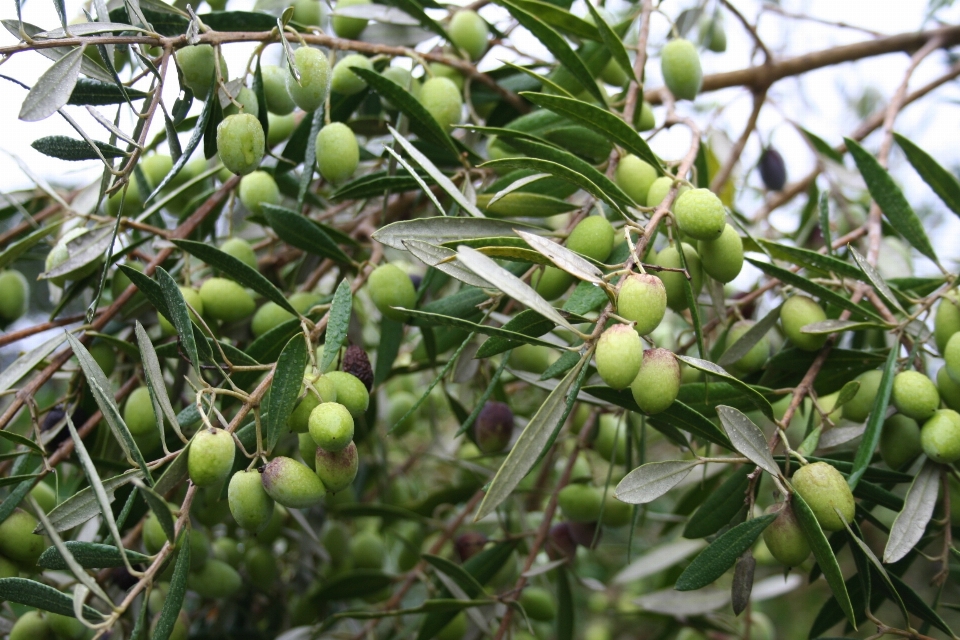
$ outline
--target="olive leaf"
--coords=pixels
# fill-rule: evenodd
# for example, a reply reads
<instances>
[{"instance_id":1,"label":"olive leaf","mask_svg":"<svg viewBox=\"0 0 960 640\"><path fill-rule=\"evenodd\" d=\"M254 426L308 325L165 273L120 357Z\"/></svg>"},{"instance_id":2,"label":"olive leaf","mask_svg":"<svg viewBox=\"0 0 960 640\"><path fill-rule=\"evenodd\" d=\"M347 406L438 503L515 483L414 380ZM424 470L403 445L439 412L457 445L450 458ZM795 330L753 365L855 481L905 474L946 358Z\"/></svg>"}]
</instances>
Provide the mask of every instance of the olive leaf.
<instances>
[{"instance_id":1,"label":"olive leaf","mask_svg":"<svg viewBox=\"0 0 960 640\"><path fill-rule=\"evenodd\" d=\"M697 460L669 460L671 461L651 462L640 466L626 475L617 486L615 493L616 498L629 504L643 504L651 502L663 495L678 484L696 467L701 463Z\"/></svg>"},{"instance_id":2,"label":"olive leaf","mask_svg":"<svg viewBox=\"0 0 960 640\"><path fill-rule=\"evenodd\" d=\"M883 555L883 562L889 564L899 561L908 554L921 539L933 514L940 488L940 466L927 459L911 484L904 501L904 507L893 522Z\"/></svg>"}]
</instances>

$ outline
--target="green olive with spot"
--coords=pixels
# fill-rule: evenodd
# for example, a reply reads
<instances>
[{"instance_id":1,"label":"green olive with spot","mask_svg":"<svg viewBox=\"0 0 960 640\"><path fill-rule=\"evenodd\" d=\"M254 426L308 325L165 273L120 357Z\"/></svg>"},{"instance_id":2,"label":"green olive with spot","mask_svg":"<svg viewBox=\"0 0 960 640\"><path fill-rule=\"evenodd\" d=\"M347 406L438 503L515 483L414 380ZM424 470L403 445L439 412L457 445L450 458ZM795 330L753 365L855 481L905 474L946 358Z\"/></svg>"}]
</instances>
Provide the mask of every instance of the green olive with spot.
<instances>
[{"instance_id":1,"label":"green olive with spot","mask_svg":"<svg viewBox=\"0 0 960 640\"><path fill-rule=\"evenodd\" d=\"M262 161L265 151L265 138L262 126L256 117L248 113L241 113L225 117L217 127L217 150L221 161L225 167L233 173L239 175L246 175L256 170Z\"/></svg>"},{"instance_id":2,"label":"green olive with spot","mask_svg":"<svg viewBox=\"0 0 960 640\"><path fill-rule=\"evenodd\" d=\"M315 471L327 490L332 493L337 493L346 489L352 484L357 475L359 458L355 442L349 442L347 446L337 451L331 451L321 447L317 447L315 453Z\"/></svg>"},{"instance_id":3,"label":"green olive with spot","mask_svg":"<svg viewBox=\"0 0 960 640\"><path fill-rule=\"evenodd\" d=\"M835 467L825 462L816 462L801 467L794 473L791 482L793 488L806 502L824 531L839 531L845 529L844 522L853 522L855 511L855 502L850 488L846 480Z\"/></svg>"},{"instance_id":4,"label":"green olive with spot","mask_svg":"<svg viewBox=\"0 0 960 640\"><path fill-rule=\"evenodd\" d=\"M299 509L308 508L321 502L326 493L325 488L316 473L304 464L288 457L278 456L271 460L264 468L261 478L264 489L268 496L279 504L289 508L295 508Z\"/></svg>"}]
</instances>

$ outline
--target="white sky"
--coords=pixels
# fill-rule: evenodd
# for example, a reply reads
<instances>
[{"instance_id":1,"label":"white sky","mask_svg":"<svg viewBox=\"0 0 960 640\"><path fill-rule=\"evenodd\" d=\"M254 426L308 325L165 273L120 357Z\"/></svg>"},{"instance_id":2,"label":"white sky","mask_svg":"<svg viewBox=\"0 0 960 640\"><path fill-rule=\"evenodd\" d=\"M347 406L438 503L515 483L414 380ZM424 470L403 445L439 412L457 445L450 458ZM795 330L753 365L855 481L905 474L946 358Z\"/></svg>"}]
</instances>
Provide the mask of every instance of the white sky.
<instances>
[{"instance_id":1,"label":"white sky","mask_svg":"<svg viewBox=\"0 0 960 640\"><path fill-rule=\"evenodd\" d=\"M785 120L795 120L834 145L858 125L846 102L871 86L887 99L900 83L908 58L900 53L814 72L775 84L758 126L764 140L771 139L786 158L790 178L802 177L813 165L812 153ZM25 91L2 80L4 100L0 101L0 121L3 125L0 148L0 189L8 190L30 186L30 180L7 154L17 154L40 176L54 182L82 183L98 176L97 162L69 163L45 157L29 147L29 143L42 136L55 134L76 135L58 115L38 123L19 122L17 116ZM784 9L891 34L921 28L926 10L925 0L809 0L802 2L783 0ZM956 83L943 87L921 105L908 107L897 121L897 128L949 167L960 165L957 128L960 93ZM869 38L862 32L789 19L768 12L760 23L760 35L778 57L785 57ZM690 113L699 108L698 120L737 137L750 111L750 98L745 90L731 89L703 95L695 104L685 103L679 108ZM753 41L732 15L727 14L728 49L725 54L703 53L704 72L708 73L747 67ZM893 168L915 207L930 205L939 211L946 211L896 152L892 159ZM30 83L52 63L37 53L18 54L1 67L0 72ZM944 226L932 235L944 262L960 259L960 220L945 212ZM687 145L688 134L679 127L656 137L651 143L655 151L668 159L681 156ZM23 19L45 28L59 27L52 3L47 0L27 0ZM946 54L939 52L929 57L914 75L911 86L917 86L937 76L946 66ZM226 50L231 70L237 71L244 65L253 45L230 45ZM71 113L93 137L106 140L106 133L79 107L69 107ZM663 16L657 16L653 26L651 54L664 42L669 24ZM736 0L735 4L752 22L760 5L754 0ZM658 59L647 64L648 86L655 87L661 84ZM693 2L662 2L663 11L674 18ZM759 139L753 135L744 157L751 163L759 151ZM759 201L746 195L739 204L749 216ZM68 17L80 14L81 1L66 0ZM960 8L941 12L941 18L956 23L960 17ZM483 14L494 20L506 14L492 5ZM253 0L233 0L230 8L249 9ZM610 0L606 5L615 11L624 7L621 0ZM16 41L4 31L0 36L0 44L10 44ZM176 89L165 92L168 105L172 105ZM874 137L867 140L867 148L875 149L878 141ZM711 110L718 105L723 107L714 121ZM582 0L577 0L573 10L583 12ZM7 18L16 18L10 2ZM754 175L747 184L759 185Z\"/></svg>"}]
</instances>

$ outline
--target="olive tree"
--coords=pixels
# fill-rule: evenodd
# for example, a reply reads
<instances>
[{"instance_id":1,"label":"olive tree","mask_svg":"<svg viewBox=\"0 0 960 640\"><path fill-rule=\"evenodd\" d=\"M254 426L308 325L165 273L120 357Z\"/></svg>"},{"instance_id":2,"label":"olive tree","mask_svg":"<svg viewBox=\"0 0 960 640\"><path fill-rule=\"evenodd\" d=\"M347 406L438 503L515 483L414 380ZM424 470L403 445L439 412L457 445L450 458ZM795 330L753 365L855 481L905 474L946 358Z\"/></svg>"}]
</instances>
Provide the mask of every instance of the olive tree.
<instances>
[{"instance_id":1,"label":"olive tree","mask_svg":"<svg viewBox=\"0 0 960 640\"><path fill-rule=\"evenodd\" d=\"M259 3L254 10L149 0L86 4L80 21L38 26L23 22L19 0L0 57L53 61L28 84L3 75L26 123L62 117L76 133L36 138L39 153L93 167L99 177L75 188L37 178L33 189L5 193L0 216L0 498L0 631L14 638L643 638L882 636L954 638L959 477L960 431L960 303L948 257L937 255L926 220L960 213L960 183L950 169L897 130L898 115L956 80L960 27L940 24L896 35L863 34L852 44L785 57L764 43L760 20L848 27L767 5L751 19L730 2L572 4L569 0L498 0L457 7L426 0L317 2ZM779 82L889 53L910 59L895 91L840 141L816 135L816 121L789 121L770 96ZM797 179L759 124L762 115L801 135L814 170ZM737 89L753 103L745 123L733 128L710 93ZM702 58L723 64L728 41L751 46L750 66L704 75ZM900 185L918 177L935 213L912 206ZM882 263L896 254L918 274L891 273ZM242 46L253 52L240 68L227 51ZM680 134L685 147L675 155L663 138ZM934 70L924 85L911 81L920 66Z\"/></svg>"}]
</instances>

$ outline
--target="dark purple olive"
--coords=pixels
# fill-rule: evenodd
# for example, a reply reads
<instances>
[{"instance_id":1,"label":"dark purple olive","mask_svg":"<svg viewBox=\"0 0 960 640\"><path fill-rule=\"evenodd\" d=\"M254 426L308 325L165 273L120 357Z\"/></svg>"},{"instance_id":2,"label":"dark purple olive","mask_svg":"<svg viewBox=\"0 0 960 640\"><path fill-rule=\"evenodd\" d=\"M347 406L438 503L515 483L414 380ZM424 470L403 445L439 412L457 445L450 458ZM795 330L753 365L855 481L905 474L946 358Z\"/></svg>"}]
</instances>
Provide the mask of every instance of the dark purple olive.
<instances>
[{"instance_id":1,"label":"dark purple olive","mask_svg":"<svg viewBox=\"0 0 960 640\"><path fill-rule=\"evenodd\" d=\"M488 537L481 532L473 531L468 531L456 537L454 541L454 548L461 562L465 562L470 558L481 552L488 541Z\"/></svg>"},{"instance_id":2,"label":"dark purple olive","mask_svg":"<svg viewBox=\"0 0 960 640\"><path fill-rule=\"evenodd\" d=\"M564 521L553 525L549 531L545 547L549 557L553 560L563 559L572 560L575 558L577 545L572 535L569 522Z\"/></svg>"},{"instance_id":3,"label":"dark purple olive","mask_svg":"<svg viewBox=\"0 0 960 640\"><path fill-rule=\"evenodd\" d=\"M487 401L478 416L474 425L474 437L478 448L485 454L499 453L507 447L512 437L514 426L514 417L513 413L507 404L495 401Z\"/></svg>"},{"instance_id":4,"label":"dark purple olive","mask_svg":"<svg viewBox=\"0 0 960 640\"><path fill-rule=\"evenodd\" d=\"M759 169L763 182L767 189L774 191L779 191L783 189L787 179L785 163L780 153L771 147L767 147L760 156L759 165Z\"/></svg>"},{"instance_id":5,"label":"dark purple olive","mask_svg":"<svg viewBox=\"0 0 960 640\"><path fill-rule=\"evenodd\" d=\"M409 277L413 285L415 290L419 289L422 282L422 277L417 274L410 274Z\"/></svg>"},{"instance_id":6,"label":"dark purple olive","mask_svg":"<svg viewBox=\"0 0 960 640\"><path fill-rule=\"evenodd\" d=\"M571 536L574 541L579 545L589 549L597 548L603 533L599 530L599 524L596 522L585 523L572 521L568 523Z\"/></svg>"},{"instance_id":7,"label":"dark purple olive","mask_svg":"<svg viewBox=\"0 0 960 640\"><path fill-rule=\"evenodd\" d=\"M360 380L369 392L372 388L374 376L369 358L365 351L359 346L355 345L350 345L345 351L342 362L341 370L354 376Z\"/></svg>"}]
</instances>

